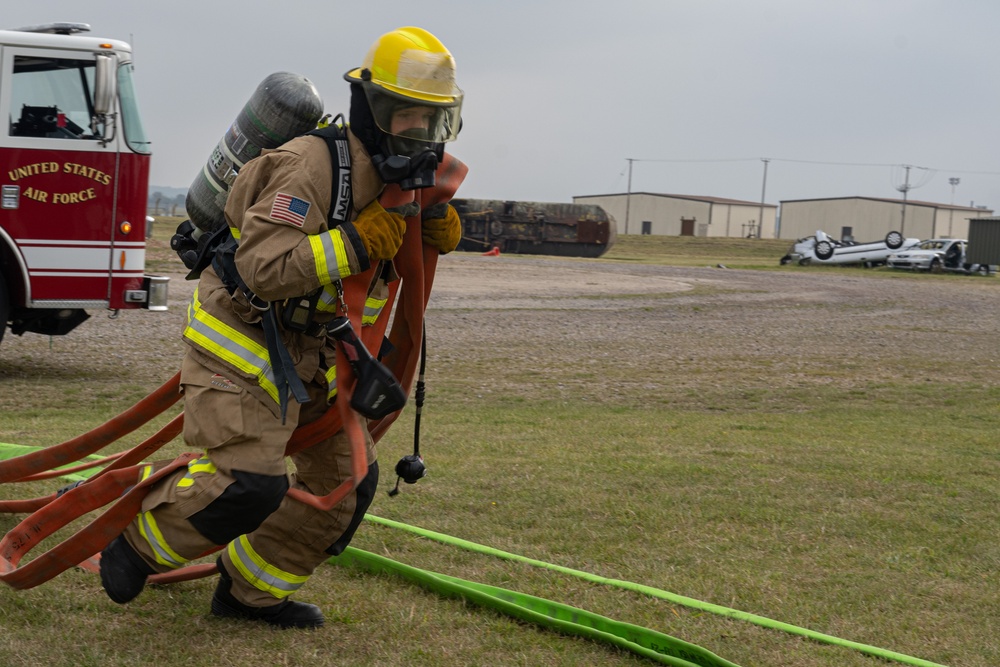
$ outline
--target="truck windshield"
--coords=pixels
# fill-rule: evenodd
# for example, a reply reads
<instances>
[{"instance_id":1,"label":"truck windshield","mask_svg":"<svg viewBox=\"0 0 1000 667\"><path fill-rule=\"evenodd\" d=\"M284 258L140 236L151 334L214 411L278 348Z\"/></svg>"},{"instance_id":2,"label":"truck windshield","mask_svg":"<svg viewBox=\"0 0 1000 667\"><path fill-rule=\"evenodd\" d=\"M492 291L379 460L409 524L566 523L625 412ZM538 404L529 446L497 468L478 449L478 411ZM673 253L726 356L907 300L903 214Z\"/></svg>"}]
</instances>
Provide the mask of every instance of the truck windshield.
<instances>
[{"instance_id":1,"label":"truck windshield","mask_svg":"<svg viewBox=\"0 0 1000 667\"><path fill-rule=\"evenodd\" d=\"M141 121L132 75L132 66L129 62L118 68L118 86L122 117L122 123L125 140L130 149L138 153L149 154L151 151L150 144Z\"/></svg>"},{"instance_id":2,"label":"truck windshield","mask_svg":"<svg viewBox=\"0 0 1000 667\"><path fill-rule=\"evenodd\" d=\"M11 87L11 122L9 132L11 136L20 136L73 139L91 139L92 97L95 67L94 60L16 56L14 60L14 70Z\"/></svg>"}]
</instances>

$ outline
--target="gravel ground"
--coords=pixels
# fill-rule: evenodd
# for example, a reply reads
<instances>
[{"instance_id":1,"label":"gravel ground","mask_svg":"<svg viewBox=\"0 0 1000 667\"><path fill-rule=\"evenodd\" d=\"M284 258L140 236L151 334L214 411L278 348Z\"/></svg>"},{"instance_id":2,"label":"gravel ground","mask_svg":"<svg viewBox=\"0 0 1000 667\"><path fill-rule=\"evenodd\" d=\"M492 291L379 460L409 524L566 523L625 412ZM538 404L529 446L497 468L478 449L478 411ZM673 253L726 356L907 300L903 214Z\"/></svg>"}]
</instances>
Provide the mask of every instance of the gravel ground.
<instances>
[{"instance_id":1,"label":"gravel ground","mask_svg":"<svg viewBox=\"0 0 1000 667\"><path fill-rule=\"evenodd\" d=\"M489 364L528 357L535 375L566 374L566 370L612 354L623 372L616 382L650 381L650 368L687 387L716 387L725 381L744 386L856 383L944 372L955 380L995 384L996 337L1000 328L1000 279L993 277L890 274L860 269L844 273L821 268L760 271L704 267L687 268L520 256L487 257L457 252L441 260L428 315L428 337L443 370L469 355ZM195 285L179 272L171 275L169 312L123 311L116 320L99 311L73 333L60 337L6 335L0 348L0 380L60 378L125 379L157 385L176 371L183 349L179 338L186 305ZM834 366L854 372L827 373Z\"/></svg>"}]
</instances>

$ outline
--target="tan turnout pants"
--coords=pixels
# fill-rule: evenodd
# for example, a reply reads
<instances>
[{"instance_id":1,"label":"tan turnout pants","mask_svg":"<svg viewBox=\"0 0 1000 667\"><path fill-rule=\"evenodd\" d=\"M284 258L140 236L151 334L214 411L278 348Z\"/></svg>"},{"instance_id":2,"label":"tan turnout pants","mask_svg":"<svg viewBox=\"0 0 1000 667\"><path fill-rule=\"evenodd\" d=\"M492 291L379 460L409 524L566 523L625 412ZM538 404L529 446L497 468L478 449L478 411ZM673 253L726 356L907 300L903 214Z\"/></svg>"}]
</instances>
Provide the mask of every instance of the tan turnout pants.
<instances>
[{"instance_id":1,"label":"tan turnout pants","mask_svg":"<svg viewBox=\"0 0 1000 667\"><path fill-rule=\"evenodd\" d=\"M184 396L185 415L183 437L193 452L204 452L200 472L191 474L191 467L183 468L154 486L143 502L142 512L125 531L126 539L148 564L161 573L183 565L182 561L193 560L218 547L194 528L188 518L212 504L235 480L232 470L268 475L286 475L285 446L296 427L320 418L328 406L326 381L305 383L312 400L303 406L290 399L285 424L268 407L238 385L202 366L188 354L183 361L181 380ZM307 576L330 555L325 551L347 532L359 500L356 489L327 513L285 497L278 509L247 537L254 552L270 565L293 575ZM350 448L343 431L293 456L294 469L290 474L290 485L319 496L326 495L352 475ZM280 600L242 576L224 549L221 558L233 581L232 595L249 606L269 606ZM376 451L366 430L369 465L375 461ZM160 542L169 546L169 552L159 551L152 546ZM362 498L366 508L372 498Z\"/></svg>"}]
</instances>

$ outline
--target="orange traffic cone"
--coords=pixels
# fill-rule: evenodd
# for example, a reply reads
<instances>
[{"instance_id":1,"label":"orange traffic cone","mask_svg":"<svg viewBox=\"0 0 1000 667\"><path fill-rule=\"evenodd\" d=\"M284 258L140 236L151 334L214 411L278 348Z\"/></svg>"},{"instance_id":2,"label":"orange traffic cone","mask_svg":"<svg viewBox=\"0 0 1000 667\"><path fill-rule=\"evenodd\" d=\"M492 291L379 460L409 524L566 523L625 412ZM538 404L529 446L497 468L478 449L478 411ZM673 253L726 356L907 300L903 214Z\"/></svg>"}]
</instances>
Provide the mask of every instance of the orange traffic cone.
<instances>
[{"instance_id":1,"label":"orange traffic cone","mask_svg":"<svg viewBox=\"0 0 1000 667\"><path fill-rule=\"evenodd\" d=\"M500 255L500 251L498 247L493 247L488 251L484 253L483 252L483 256L498 256Z\"/></svg>"}]
</instances>

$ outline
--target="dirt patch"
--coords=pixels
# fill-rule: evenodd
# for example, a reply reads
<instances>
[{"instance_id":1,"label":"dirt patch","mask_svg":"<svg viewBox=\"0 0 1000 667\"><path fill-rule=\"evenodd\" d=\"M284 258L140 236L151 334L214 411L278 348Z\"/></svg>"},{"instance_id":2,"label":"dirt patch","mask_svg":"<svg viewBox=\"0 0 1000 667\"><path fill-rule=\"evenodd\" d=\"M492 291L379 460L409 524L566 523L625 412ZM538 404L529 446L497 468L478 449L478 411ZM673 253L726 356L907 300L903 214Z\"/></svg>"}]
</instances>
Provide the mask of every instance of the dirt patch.
<instances>
[{"instance_id":1,"label":"dirt patch","mask_svg":"<svg viewBox=\"0 0 1000 667\"><path fill-rule=\"evenodd\" d=\"M822 269L765 271L653 266L599 261L456 253L441 259L428 314L428 329L442 372L449 371L449 362L471 353L489 367L527 354L536 360L536 369L562 376L585 359L613 353L625 376L676 375L676 381L694 387L728 381L765 386L803 382L861 382L943 372L972 381L993 383L1000 314L1000 280L994 277L887 274L862 270L846 273ZM7 335L0 347L0 378L121 378L155 386L179 368L186 307L195 285L179 271L171 274L169 312L124 311L115 320L99 311L69 336ZM857 378L823 377L832 360L857 369Z\"/></svg>"}]
</instances>

